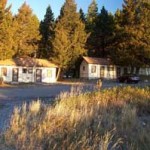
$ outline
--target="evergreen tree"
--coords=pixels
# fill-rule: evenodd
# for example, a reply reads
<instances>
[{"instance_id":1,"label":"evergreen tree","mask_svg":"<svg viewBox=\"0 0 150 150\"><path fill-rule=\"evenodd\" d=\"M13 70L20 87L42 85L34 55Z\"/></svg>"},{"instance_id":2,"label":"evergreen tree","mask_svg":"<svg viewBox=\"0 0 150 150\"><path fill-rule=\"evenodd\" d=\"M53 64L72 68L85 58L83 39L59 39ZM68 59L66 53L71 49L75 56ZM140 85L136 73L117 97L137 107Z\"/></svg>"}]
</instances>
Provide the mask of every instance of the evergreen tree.
<instances>
[{"instance_id":1,"label":"evergreen tree","mask_svg":"<svg viewBox=\"0 0 150 150\"><path fill-rule=\"evenodd\" d=\"M93 33L91 33L92 40L94 41L93 45L92 46L94 50L94 51L93 55L97 57L107 57L109 56L109 52L111 49L112 42L114 30L115 25L114 24L114 18L112 14L108 13L108 11L103 7L105 6L103 6L100 13L97 18L95 25L95 29L94 29Z\"/></svg>"},{"instance_id":2,"label":"evergreen tree","mask_svg":"<svg viewBox=\"0 0 150 150\"><path fill-rule=\"evenodd\" d=\"M14 51L12 50L13 44L13 25L12 27L13 23L13 20L12 15L10 11L11 6L7 7L6 8L7 0L1 0L0 3L0 60L2 60L10 58L14 55Z\"/></svg>"},{"instance_id":3,"label":"evergreen tree","mask_svg":"<svg viewBox=\"0 0 150 150\"><path fill-rule=\"evenodd\" d=\"M115 63L119 63L121 65L125 65L129 66L131 64L132 67L136 63L135 55L137 54L135 50L136 50L136 29L135 31L136 14L137 4L131 0L124 0L123 10L122 11L120 15L120 19L119 19L119 15L117 16L120 22L118 21L119 24L117 24L116 32L116 36L115 38L116 40L114 44L114 48L116 52L113 54L117 55L113 57L116 58L118 58L113 60L118 61Z\"/></svg>"},{"instance_id":4,"label":"evergreen tree","mask_svg":"<svg viewBox=\"0 0 150 150\"><path fill-rule=\"evenodd\" d=\"M31 8L26 3L22 3L24 4L20 7L18 14L15 17L15 22L17 27L15 32L16 37L15 42L15 46L14 48L16 52L16 56L28 55L30 56L36 53L38 48L38 43L40 39L39 30L39 23L38 19L32 12Z\"/></svg>"},{"instance_id":5,"label":"evergreen tree","mask_svg":"<svg viewBox=\"0 0 150 150\"><path fill-rule=\"evenodd\" d=\"M121 51L119 47L119 45L122 41L122 37L124 33L124 30L122 26L121 28L121 23L123 22L122 11L118 9L117 10L114 16L115 18L115 26L114 35L113 42L112 46L111 57L115 64L122 65L123 60L122 56L123 57L121 53Z\"/></svg>"},{"instance_id":6,"label":"evergreen tree","mask_svg":"<svg viewBox=\"0 0 150 150\"><path fill-rule=\"evenodd\" d=\"M96 27L96 22L98 15L98 9L96 0L92 0L92 3L89 5L87 14L86 19L86 29L87 33L90 33L90 36L88 37L86 45L88 50L88 55L90 56L94 56L95 51L93 45L97 44L96 43L95 40L95 36L94 31Z\"/></svg>"},{"instance_id":7,"label":"evergreen tree","mask_svg":"<svg viewBox=\"0 0 150 150\"><path fill-rule=\"evenodd\" d=\"M52 51L52 40L54 36L54 15L52 11L50 6L48 6L46 12L45 17L44 15L44 19L45 20L41 21L40 26L40 32L42 36L42 38L40 44L39 50L38 54L39 52L39 57L48 58L50 55Z\"/></svg>"},{"instance_id":8,"label":"evergreen tree","mask_svg":"<svg viewBox=\"0 0 150 150\"><path fill-rule=\"evenodd\" d=\"M89 5L88 10L87 16L86 21L87 19L87 23L86 27L88 32L92 32L95 27L95 22L97 18L98 14L98 8L96 0L92 0L92 3Z\"/></svg>"},{"instance_id":9,"label":"evergreen tree","mask_svg":"<svg viewBox=\"0 0 150 150\"><path fill-rule=\"evenodd\" d=\"M140 61L144 62L146 64L150 65L150 1L148 0L141 0L140 3L138 10L139 12L138 19L139 21L138 25L139 23L138 31L139 29L139 33L138 35L140 43L139 42L140 46L140 53L139 55Z\"/></svg>"},{"instance_id":10,"label":"evergreen tree","mask_svg":"<svg viewBox=\"0 0 150 150\"><path fill-rule=\"evenodd\" d=\"M80 18L84 24L85 22L86 24L86 20L85 15L82 9L80 8L79 12L80 14Z\"/></svg>"},{"instance_id":11,"label":"evergreen tree","mask_svg":"<svg viewBox=\"0 0 150 150\"><path fill-rule=\"evenodd\" d=\"M60 19L61 19L64 14L64 10L63 12L65 6L65 2L64 4L61 8L60 13L61 14L57 17L56 22Z\"/></svg>"},{"instance_id":12,"label":"evergreen tree","mask_svg":"<svg viewBox=\"0 0 150 150\"><path fill-rule=\"evenodd\" d=\"M114 43L114 50L112 55L114 60L117 64L129 66L131 67L131 72L132 72L134 67L138 68L144 65L145 63L145 58L148 56L149 52L148 48L149 44L149 39L145 38L146 34L148 37L149 33L149 25L148 21L149 15L146 14L150 12L148 10L140 1L130 0L124 0L123 10L122 10L120 15L116 14L118 21L115 22L117 22L116 29L116 33ZM146 10L148 11L143 11Z\"/></svg>"},{"instance_id":13,"label":"evergreen tree","mask_svg":"<svg viewBox=\"0 0 150 150\"><path fill-rule=\"evenodd\" d=\"M86 53L85 48L84 49L87 38L87 35L85 31L85 26L81 20L80 21L80 17L79 13L76 12L76 5L74 1L75 0L66 0L62 10L62 15L57 22L55 29L55 36L53 42L53 56L52 61L58 65L59 67L58 77L59 77L61 70L69 68L73 66L79 57Z\"/></svg>"}]
</instances>

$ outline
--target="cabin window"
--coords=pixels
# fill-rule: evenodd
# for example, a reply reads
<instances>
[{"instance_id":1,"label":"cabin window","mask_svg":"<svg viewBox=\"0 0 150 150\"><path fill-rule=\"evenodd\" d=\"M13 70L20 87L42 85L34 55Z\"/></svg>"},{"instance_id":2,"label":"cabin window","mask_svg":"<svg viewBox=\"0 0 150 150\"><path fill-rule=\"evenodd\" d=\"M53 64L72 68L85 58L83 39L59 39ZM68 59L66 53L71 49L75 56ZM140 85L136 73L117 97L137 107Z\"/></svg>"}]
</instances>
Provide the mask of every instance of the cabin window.
<instances>
[{"instance_id":1,"label":"cabin window","mask_svg":"<svg viewBox=\"0 0 150 150\"><path fill-rule=\"evenodd\" d=\"M47 70L47 77L52 77L52 70Z\"/></svg>"},{"instance_id":2,"label":"cabin window","mask_svg":"<svg viewBox=\"0 0 150 150\"><path fill-rule=\"evenodd\" d=\"M33 69L28 69L28 73L31 74L33 73Z\"/></svg>"},{"instance_id":3,"label":"cabin window","mask_svg":"<svg viewBox=\"0 0 150 150\"><path fill-rule=\"evenodd\" d=\"M22 71L22 73L27 73L27 68L23 68Z\"/></svg>"},{"instance_id":4,"label":"cabin window","mask_svg":"<svg viewBox=\"0 0 150 150\"><path fill-rule=\"evenodd\" d=\"M107 67L108 71L114 71L114 67L108 67L108 69Z\"/></svg>"},{"instance_id":5,"label":"cabin window","mask_svg":"<svg viewBox=\"0 0 150 150\"><path fill-rule=\"evenodd\" d=\"M103 78L104 78L105 74L105 66L101 66L100 69L100 77Z\"/></svg>"},{"instance_id":6,"label":"cabin window","mask_svg":"<svg viewBox=\"0 0 150 150\"><path fill-rule=\"evenodd\" d=\"M7 76L7 68L3 68L1 69L2 75L3 76Z\"/></svg>"},{"instance_id":7,"label":"cabin window","mask_svg":"<svg viewBox=\"0 0 150 150\"><path fill-rule=\"evenodd\" d=\"M85 71L85 66L83 66L83 71Z\"/></svg>"},{"instance_id":8,"label":"cabin window","mask_svg":"<svg viewBox=\"0 0 150 150\"><path fill-rule=\"evenodd\" d=\"M91 69L91 73L96 73L96 66L94 64Z\"/></svg>"}]
</instances>

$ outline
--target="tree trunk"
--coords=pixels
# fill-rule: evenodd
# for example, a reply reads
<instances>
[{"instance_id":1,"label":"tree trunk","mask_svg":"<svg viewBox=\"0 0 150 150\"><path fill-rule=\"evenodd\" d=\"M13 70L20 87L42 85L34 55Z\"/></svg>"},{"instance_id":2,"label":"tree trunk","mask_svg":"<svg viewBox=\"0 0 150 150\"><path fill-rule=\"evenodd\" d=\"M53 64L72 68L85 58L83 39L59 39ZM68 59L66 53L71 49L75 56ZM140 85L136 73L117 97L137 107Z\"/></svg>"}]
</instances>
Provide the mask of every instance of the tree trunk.
<instances>
[{"instance_id":1,"label":"tree trunk","mask_svg":"<svg viewBox=\"0 0 150 150\"><path fill-rule=\"evenodd\" d=\"M57 82L60 78L61 73L62 69L60 68L58 68L57 77L56 75L56 80Z\"/></svg>"},{"instance_id":2,"label":"tree trunk","mask_svg":"<svg viewBox=\"0 0 150 150\"><path fill-rule=\"evenodd\" d=\"M56 81L61 80L63 79L64 71L64 69L62 68L58 68L56 79Z\"/></svg>"}]
</instances>

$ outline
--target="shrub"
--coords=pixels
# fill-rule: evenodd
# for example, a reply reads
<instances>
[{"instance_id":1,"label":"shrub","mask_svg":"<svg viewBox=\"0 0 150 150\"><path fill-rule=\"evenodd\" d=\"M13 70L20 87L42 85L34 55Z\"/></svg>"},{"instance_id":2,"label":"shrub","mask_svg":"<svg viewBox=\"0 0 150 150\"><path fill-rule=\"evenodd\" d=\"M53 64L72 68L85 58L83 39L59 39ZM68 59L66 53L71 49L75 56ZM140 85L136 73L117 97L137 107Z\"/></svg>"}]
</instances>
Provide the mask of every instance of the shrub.
<instances>
[{"instance_id":1,"label":"shrub","mask_svg":"<svg viewBox=\"0 0 150 150\"><path fill-rule=\"evenodd\" d=\"M116 88L90 93L86 93L82 94L80 90L78 89L71 90L71 93L64 93L57 97L57 101L54 106L44 104L39 101L35 101L28 105L24 104L21 108L15 108L12 116L10 122L10 126L1 136L0 145L3 149L26 150L26 149L30 150L39 149L37 150L50 149L66 149L70 150L83 149L91 149L95 150L100 149L104 150L111 149L140 149L146 150L150 149L150 125L149 114L140 110L145 107L150 109L150 89L148 88L144 89L127 87L125 88Z\"/></svg>"}]
</instances>

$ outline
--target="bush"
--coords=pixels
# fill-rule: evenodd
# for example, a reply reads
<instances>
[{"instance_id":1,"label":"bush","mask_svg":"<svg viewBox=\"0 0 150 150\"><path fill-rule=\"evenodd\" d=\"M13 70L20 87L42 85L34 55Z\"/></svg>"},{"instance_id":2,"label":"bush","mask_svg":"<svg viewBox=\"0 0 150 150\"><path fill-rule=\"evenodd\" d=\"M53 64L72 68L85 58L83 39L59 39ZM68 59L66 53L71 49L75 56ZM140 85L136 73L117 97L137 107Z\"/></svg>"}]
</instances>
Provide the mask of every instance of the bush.
<instances>
[{"instance_id":1,"label":"bush","mask_svg":"<svg viewBox=\"0 0 150 150\"><path fill-rule=\"evenodd\" d=\"M15 108L13 115L11 116L10 127L1 135L0 142L0 148L2 149L15 150L19 149L20 150L32 150L36 149L40 150L45 149L66 149L70 150L85 149L91 149L95 150L100 149L104 150L111 149L137 149L150 150L150 126L149 113L148 113L150 106L150 88L143 89L137 88L126 87L124 88L114 88L109 90L105 90L91 93L82 94L80 90L78 89L71 90L71 93L62 93L56 100L57 102L53 106L41 103L40 101L35 101L29 104L30 105L25 104L20 108ZM143 113L143 108L146 110Z\"/></svg>"}]
</instances>

